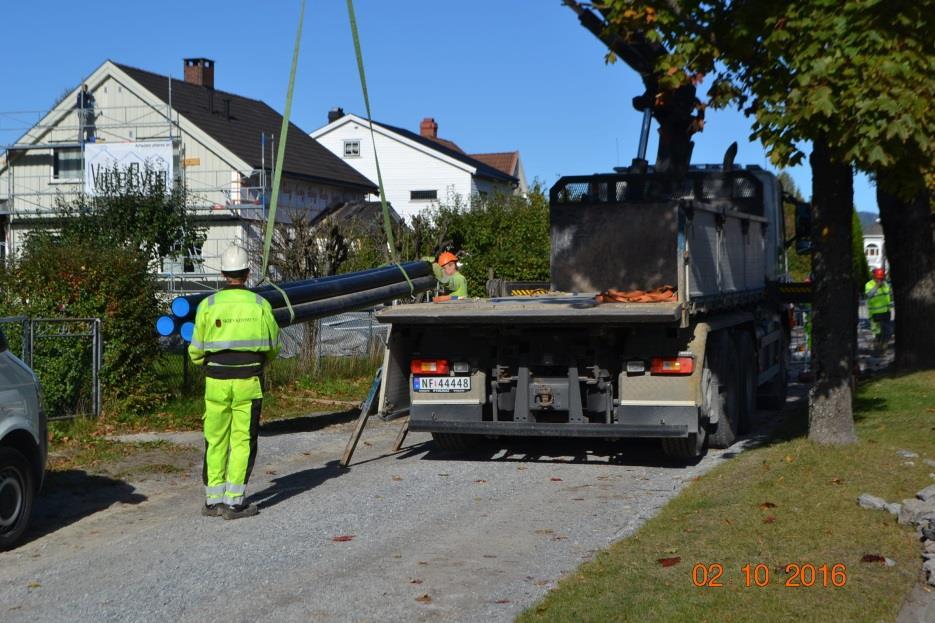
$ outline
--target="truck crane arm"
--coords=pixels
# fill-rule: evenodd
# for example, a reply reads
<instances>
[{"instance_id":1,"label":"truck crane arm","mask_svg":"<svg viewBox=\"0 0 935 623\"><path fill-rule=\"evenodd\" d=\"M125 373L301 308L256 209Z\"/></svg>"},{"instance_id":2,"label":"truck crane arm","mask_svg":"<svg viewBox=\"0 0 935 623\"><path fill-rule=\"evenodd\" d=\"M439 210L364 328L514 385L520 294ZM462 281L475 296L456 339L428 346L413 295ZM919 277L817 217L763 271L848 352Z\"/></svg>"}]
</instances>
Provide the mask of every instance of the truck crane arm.
<instances>
[{"instance_id":1,"label":"truck crane arm","mask_svg":"<svg viewBox=\"0 0 935 623\"><path fill-rule=\"evenodd\" d=\"M629 41L615 33L609 26L605 15L600 9L597 13L576 0L563 0L564 4L576 13L581 24L608 47L611 51L639 74L646 88L644 94L633 98L634 108L641 112L649 111L659 124L660 137L655 167L657 172L671 175L673 179L681 178L687 173L693 146L691 136L703 128L703 109L695 96L695 86L691 81L675 89L664 91L660 90L656 65L659 59L669 53L661 44L649 42L638 32ZM648 124L644 123L641 145L645 145Z\"/></svg>"}]
</instances>

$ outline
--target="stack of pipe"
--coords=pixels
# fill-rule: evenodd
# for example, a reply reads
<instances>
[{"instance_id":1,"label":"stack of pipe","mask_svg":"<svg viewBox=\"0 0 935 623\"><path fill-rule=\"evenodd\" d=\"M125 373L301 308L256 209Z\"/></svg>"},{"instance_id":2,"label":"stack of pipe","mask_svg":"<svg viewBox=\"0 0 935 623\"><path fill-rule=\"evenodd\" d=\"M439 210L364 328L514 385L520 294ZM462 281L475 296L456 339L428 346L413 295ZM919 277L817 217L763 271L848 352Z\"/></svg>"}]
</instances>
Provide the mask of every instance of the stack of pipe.
<instances>
[{"instance_id":1,"label":"stack of pipe","mask_svg":"<svg viewBox=\"0 0 935 623\"><path fill-rule=\"evenodd\" d=\"M434 287L436 283L430 262L416 261L345 274L280 284L279 288L285 292L294 314L294 320L290 315L286 300L281 292L269 285L249 289L267 299L273 308L273 314L280 327L300 323L323 317L367 308L399 298L428 291ZM194 330L194 318L199 303L213 293L209 292L178 297L171 302L171 315L161 316L156 323L157 332L163 336L179 333L185 341L190 341Z\"/></svg>"}]
</instances>

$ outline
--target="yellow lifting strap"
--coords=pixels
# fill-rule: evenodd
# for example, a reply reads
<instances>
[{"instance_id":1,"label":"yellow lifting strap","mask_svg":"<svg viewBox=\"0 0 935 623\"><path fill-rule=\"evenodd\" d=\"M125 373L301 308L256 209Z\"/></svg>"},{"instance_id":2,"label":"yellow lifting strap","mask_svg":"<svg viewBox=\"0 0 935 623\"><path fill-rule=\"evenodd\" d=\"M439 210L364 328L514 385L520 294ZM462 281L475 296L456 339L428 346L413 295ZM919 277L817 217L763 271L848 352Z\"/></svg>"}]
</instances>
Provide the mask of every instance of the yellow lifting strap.
<instances>
[{"instance_id":1,"label":"yellow lifting strap","mask_svg":"<svg viewBox=\"0 0 935 623\"><path fill-rule=\"evenodd\" d=\"M269 279L268 272L268 262L271 243L276 221L276 213L280 188L282 169L284 161L294 89L306 4L306 0L302 0L291 66L284 112L281 125L280 138L273 175L271 200L265 232L261 273L261 283L270 283L283 297L290 314L290 323L294 318L294 311L286 293Z\"/></svg>"}]
</instances>

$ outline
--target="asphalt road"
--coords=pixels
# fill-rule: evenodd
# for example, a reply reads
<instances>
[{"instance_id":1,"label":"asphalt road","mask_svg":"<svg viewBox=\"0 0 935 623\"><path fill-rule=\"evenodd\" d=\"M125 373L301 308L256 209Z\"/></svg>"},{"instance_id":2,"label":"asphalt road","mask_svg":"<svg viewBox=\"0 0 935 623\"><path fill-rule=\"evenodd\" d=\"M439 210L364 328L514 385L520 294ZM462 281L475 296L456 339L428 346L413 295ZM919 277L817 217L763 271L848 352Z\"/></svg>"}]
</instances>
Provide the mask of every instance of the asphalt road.
<instances>
[{"instance_id":1,"label":"asphalt road","mask_svg":"<svg viewBox=\"0 0 935 623\"><path fill-rule=\"evenodd\" d=\"M631 534L693 478L737 453L745 441L725 451L712 451L696 466L677 466L661 461L656 444L529 443L510 452L495 448L471 455L452 455L435 450L428 435L411 434L400 454L387 455L399 424L376 422L367 429L350 470L336 465L350 430L349 423L320 428L319 417L266 426L260 440L260 454L247 495L262 508L258 517L232 521L201 517L200 467L178 476L148 478L131 482L89 476L44 502L38 528L24 546L0 555L0 620L7 622L204 621L508 621L546 593L560 577L615 540ZM196 432L175 438L201 445Z\"/></svg>"}]
</instances>

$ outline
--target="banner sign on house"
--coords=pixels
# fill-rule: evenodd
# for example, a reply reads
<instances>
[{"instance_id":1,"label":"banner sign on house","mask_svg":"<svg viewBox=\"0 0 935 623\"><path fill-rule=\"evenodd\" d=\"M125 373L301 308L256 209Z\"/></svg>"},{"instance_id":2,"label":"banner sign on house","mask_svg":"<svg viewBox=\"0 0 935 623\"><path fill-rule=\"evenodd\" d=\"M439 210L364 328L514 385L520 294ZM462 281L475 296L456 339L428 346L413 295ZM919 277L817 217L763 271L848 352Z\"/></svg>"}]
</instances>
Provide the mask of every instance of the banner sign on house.
<instances>
[{"instance_id":1,"label":"banner sign on house","mask_svg":"<svg viewBox=\"0 0 935 623\"><path fill-rule=\"evenodd\" d=\"M146 189L158 182L164 184L166 190L171 190L173 178L173 148L171 141L147 141L145 142L113 143L85 143L84 148L85 174L85 192L92 196L104 193L108 189Z\"/></svg>"}]
</instances>

